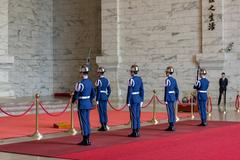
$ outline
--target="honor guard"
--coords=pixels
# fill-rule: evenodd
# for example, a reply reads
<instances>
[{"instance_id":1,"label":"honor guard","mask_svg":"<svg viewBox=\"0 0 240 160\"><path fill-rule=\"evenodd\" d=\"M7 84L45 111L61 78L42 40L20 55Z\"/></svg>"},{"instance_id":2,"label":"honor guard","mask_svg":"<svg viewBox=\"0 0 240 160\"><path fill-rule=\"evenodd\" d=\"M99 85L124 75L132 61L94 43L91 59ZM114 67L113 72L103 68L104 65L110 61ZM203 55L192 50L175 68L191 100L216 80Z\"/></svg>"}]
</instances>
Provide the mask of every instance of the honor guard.
<instances>
[{"instance_id":1,"label":"honor guard","mask_svg":"<svg viewBox=\"0 0 240 160\"><path fill-rule=\"evenodd\" d=\"M167 110L168 116L169 127L166 129L164 130L169 131L175 131L175 127L174 126L176 121L175 110L175 103L177 99L178 101L179 95L179 91L176 79L171 75L174 73L174 68L172 66L168 66L166 69L165 73L166 73L165 85L165 89L164 100L165 101Z\"/></svg>"},{"instance_id":2,"label":"honor guard","mask_svg":"<svg viewBox=\"0 0 240 160\"><path fill-rule=\"evenodd\" d=\"M91 81L88 77L89 68L85 65L82 65L80 69L80 73L82 80L76 83L75 87L75 91L73 96L72 103L74 103L77 99L78 101L78 113L80 125L82 132L83 140L77 145L91 145L91 142L89 141L90 131L90 124L89 117L90 111L93 107L93 103L92 102L95 97L95 94L94 87Z\"/></svg>"},{"instance_id":3,"label":"honor guard","mask_svg":"<svg viewBox=\"0 0 240 160\"><path fill-rule=\"evenodd\" d=\"M197 97L199 110L201 118L201 124L198 125L201 126L206 126L207 124L207 118L206 111L207 101L208 97L207 92L209 86L209 82L207 78L206 77L207 71L204 69L200 69L200 81L199 79L193 87L193 88L197 90Z\"/></svg>"},{"instance_id":4,"label":"honor guard","mask_svg":"<svg viewBox=\"0 0 240 160\"><path fill-rule=\"evenodd\" d=\"M104 75L105 69L103 67L99 67L97 71L98 76L98 80L95 83L95 85L97 89L96 100L97 102L99 115L101 126L98 130L99 131L107 131L109 127L107 125L108 121L107 110L107 105L108 99L111 93L110 82Z\"/></svg>"},{"instance_id":5,"label":"honor guard","mask_svg":"<svg viewBox=\"0 0 240 160\"><path fill-rule=\"evenodd\" d=\"M129 107L130 113L131 123L132 133L127 136L132 137L138 137L140 136L139 132L140 126L140 117L141 107L143 103L144 99L144 92L143 83L141 77L137 75L139 70L139 67L136 65L132 65L130 71L131 79L130 77L129 82L127 96L127 102L126 102Z\"/></svg>"}]
</instances>

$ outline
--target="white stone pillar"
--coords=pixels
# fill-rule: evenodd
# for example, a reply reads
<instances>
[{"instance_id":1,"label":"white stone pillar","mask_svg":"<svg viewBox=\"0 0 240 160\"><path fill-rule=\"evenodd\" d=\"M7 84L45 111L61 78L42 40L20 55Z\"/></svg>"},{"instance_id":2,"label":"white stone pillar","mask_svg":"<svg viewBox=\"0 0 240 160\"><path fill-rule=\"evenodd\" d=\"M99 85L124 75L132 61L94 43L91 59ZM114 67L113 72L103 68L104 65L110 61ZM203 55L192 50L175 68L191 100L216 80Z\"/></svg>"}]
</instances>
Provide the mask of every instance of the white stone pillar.
<instances>
[{"instance_id":1,"label":"white stone pillar","mask_svg":"<svg viewBox=\"0 0 240 160\"><path fill-rule=\"evenodd\" d=\"M121 55L120 44L120 23L119 6L120 0L109 1L107 0L102 0L102 52L102 56L97 57L96 61L99 66L101 66L105 67L106 71L106 75L110 78L112 90L113 90L111 98L117 98L117 99L122 95L121 91L119 87L119 74L118 70L120 66L122 60Z\"/></svg>"},{"instance_id":2,"label":"white stone pillar","mask_svg":"<svg viewBox=\"0 0 240 160\"><path fill-rule=\"evenodd\" d=\"M219 52L223 47L224 49L224 15L224 0L201 0L202 2L202 29L203 33L202 37L203 43L203 53L214 53ZM209 25L212 25L210 24L214 25L214 29L211 30Z\"/></svg>"},{"instance_id":3,"label":"white stone pillar","mask_svg":"<svg viewBox=\"0 0 240 160\"><path fill-rule=\"evenodd\" d=\"M14 92L15 91L11 90L11 85L9 84L8 73L8 72L12 65L14 61L14 57L8 55L8 0L0 0L0 41L0 97L10 97L14 96Z\"/></svg>"}]
</instances>

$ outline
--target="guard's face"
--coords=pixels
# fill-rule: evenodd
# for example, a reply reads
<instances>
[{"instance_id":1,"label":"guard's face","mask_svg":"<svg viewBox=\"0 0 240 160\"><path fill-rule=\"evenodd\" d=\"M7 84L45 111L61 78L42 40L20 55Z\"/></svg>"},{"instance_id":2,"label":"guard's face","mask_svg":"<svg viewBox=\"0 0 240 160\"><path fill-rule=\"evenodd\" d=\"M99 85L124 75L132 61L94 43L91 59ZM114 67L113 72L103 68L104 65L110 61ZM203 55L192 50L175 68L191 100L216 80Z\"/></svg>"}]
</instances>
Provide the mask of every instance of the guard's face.
<instances>
[{"instance_id":1,"label":"guard's face","mask_svg":"<svg viewBox=\"0 0 240 160\"><path fill-rule=\"evenodd\" d=\"M134 74L134 72L130 71L130 75L133 76Z\"/></svg>"},{"instance_id":2,"label":"guard's face","mask_svg":"<svg viewBox=\"0 0 240 160\"><path fill-rule=\"evenodd\" d=\"M222 78L225 78L225 74L222 74Z\"/></svg>"},{"instance_id":3,"label":"guard's face","mask_svg":"<svg viewBox=\"0 0 240 160\"><path fill-rule=\"evenodd\" d=\"M167 72L165 72L166 76L169 76L169 73Z\"/></svg>"},{"instance_id":4,"label":"guard's face","mask_svg":"<svg viewBox=\"0 0 240 160\"><path fill-rule=\"evenodd\" d=\"M98 72L96 72L96 74L99 78L101 74Z\"/></svg>"},{"instance_id":5,"label":"guard's face","mask_svg":"<svg viewBox=\"0 0 240 160\"><path fill-rule=\"evenodd\" d=\"M80 77L83 78L83 72L80 72Z\"/></svg>"}]
</instances>

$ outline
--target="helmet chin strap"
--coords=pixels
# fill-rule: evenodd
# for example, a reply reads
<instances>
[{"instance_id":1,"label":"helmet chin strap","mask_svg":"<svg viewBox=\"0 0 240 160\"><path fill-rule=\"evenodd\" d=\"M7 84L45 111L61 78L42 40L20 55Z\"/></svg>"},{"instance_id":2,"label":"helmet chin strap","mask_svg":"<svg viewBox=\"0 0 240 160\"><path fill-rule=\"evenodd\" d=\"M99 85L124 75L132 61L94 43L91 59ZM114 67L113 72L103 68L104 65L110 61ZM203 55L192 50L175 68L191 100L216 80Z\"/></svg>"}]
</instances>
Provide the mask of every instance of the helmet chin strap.
<instances>
[{"instance_id":1,"label":"helmet chin strap","mask_svg":"<svg viewBox=\"0 0 240 160\"><path fill-rule=\"evenodd\" d=\"M83 79L87 79L88 77L88 75L83 75Z\"/></svg>"}]
</instances>

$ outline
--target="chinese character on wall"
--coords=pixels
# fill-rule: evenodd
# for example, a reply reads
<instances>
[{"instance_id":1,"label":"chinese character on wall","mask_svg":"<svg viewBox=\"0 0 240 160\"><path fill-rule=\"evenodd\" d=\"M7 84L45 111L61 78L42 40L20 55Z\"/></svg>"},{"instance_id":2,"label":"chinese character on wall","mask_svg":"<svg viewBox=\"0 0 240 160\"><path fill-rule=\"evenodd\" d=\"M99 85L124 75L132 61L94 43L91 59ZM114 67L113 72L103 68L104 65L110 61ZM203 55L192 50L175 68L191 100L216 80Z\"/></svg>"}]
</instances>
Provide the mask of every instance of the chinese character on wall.
<instances>
[{"instance_id":1,"label":"chinese character on wall","mask_svg":"<svg viewBox=\"0 0 240 160\"><path fill-rule=\"evenodd\" d=\"M214 7L215 0L209 0L210 7L207 9L211 12L210 13L208 17L209 22L208 26L208 30L212 31L215 30L215 25L216 27L215 22L215 15L214 14L216 10L215 5Z\"/></svg>"}]
</instances>

